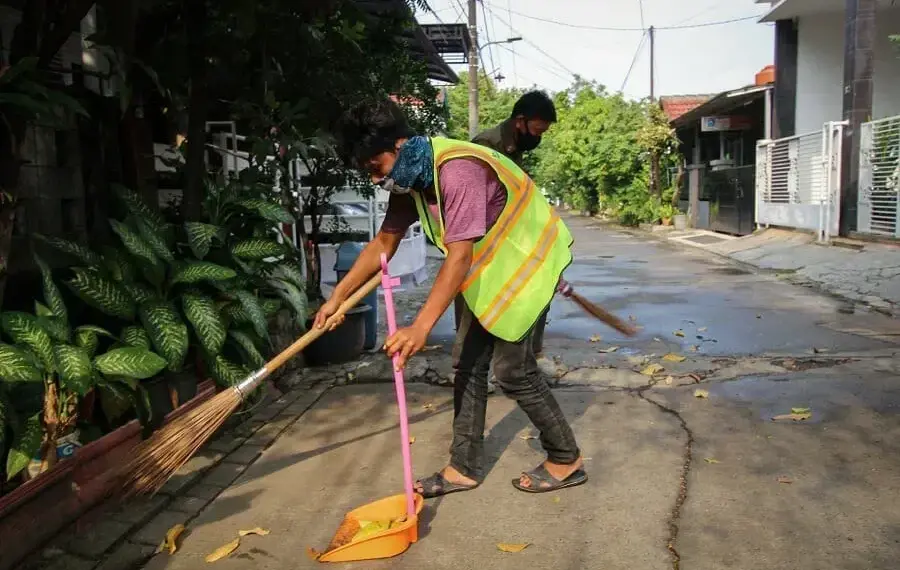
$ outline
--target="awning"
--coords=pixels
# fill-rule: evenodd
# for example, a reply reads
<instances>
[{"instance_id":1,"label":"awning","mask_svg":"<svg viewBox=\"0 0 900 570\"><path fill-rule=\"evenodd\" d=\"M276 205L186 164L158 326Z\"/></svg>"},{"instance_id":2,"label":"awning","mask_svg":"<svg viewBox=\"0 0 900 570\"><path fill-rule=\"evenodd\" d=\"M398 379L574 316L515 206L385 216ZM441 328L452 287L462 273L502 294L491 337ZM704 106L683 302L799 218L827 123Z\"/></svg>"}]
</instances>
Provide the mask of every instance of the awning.
<instances>
[{"instance_id":1,"label":"awning","mask_svg":"<svg viewBox=\"0 0 900 570\"><path fill-rule=\"evenodd\" d=\"M693 127L698 124L702 117L707 116L726 114L764 97L766 92L773 88L772 84L758 86L754 85L734 90L723 92L713 97L703 104L682 115L670 123L675 129Z\"/></svg>"},{"instance_id":2,"label":"awning","mask_svg":"<svg viewBox=\"0 0 900 570\"><path fill-rule=\"evenodd\" d=\"M771 3L772 7L768 13L760 20L763 22L774 22L778 20L785 20L818 14L843 12L845 9L845 0L778 0ZM877 0L878 7L888 7L893 5L892 0Z\"/></svg>"},{"instance_id":3,"label":"awning","mask_svg":"<svg viewBox=\"0 0 900 570\"><path fill-rule=\"evenodd\" d=\"M355 4L372 16L376 18L398 13L408 14L413 21L413 25L403 32L400 39L406 43L411 53L417 58L426 63L429 79L441 82L455 84L459 82L458 76L441 56L433 44L428 38L420 25L415 20L405 0L355 0Z\"/></svg>"}]
</instances>

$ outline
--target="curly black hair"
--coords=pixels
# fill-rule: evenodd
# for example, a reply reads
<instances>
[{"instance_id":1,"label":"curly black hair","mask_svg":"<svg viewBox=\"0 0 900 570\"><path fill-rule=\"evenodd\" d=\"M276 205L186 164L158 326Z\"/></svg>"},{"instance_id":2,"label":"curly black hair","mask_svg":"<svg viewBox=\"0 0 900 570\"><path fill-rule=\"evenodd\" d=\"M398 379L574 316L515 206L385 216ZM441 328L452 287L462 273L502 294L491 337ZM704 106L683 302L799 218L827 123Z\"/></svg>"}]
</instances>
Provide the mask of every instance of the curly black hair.
<instances>
[{"instance_id":1,"label":"curly black hair","mask_svg":"<svg viewBox=\"0 0 900 570\"><path fill-rule=\"evenodd\" d=\"M519 116L523 116L527 119L538 119L553 123L557 122L557 117L554 103L550 97L544 92L535 90L523 94L517 101L514 106L511 115L511 119Z\"/></svg>"},{"instance_id":2,"label":"curly black hair","mask_svg":"<svg viewBox=\"0 0 900 570\"><path fill-rule=\"evenodd\" d=\"M398 104L389 99L363 101L345 112L337 123L335 134L339 156L349 167L360 168L373 157L383 152L394 150L397 140L415 136L415 132L409 125L405 114Z\"/></svg>"}]
</instances>

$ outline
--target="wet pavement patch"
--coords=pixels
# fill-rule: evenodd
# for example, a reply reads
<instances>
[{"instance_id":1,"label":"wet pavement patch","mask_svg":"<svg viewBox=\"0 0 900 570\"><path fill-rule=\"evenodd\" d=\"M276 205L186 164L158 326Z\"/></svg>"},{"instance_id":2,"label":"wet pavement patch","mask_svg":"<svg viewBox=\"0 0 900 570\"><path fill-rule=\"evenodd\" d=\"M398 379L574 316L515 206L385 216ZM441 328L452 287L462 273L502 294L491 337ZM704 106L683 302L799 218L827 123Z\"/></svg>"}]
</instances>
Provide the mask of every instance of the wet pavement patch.
<instances>
[{"instance_id":1,"label":"wet pavement patch","mask_svg":"<svg viewBox=\"0 0 900 570\"><path fill-rule=\"evenodd\" d=\"M776 366L778 366L790 371L804 371L823 368L828 368L849 363L855 360L850 358L832 359L796 358L785 358L783 359L776 359L769 362Z\"/></svg>"},{"instance_id":2,"label":"wet pavement patch","mask_svg":"<svg viewBox=\"0 0 900 570\"><path fill-rule=\"evenodd\" d=\"M729 266L724 266L720 267L712 268L712 271L719 274L728 275L750 275L751 272L737 267Z\"/></svg>"},{"instance_id":3,"label":"wet pavement patch","mask_svg":"<svg viewBox=\"0 0 900 570\"><path fill-rule=\"evenodd\" d=\"M723 241L728 241L728 239L710 235L698 235L700 236L687 237L683 238L682 237L683 241L688 241L702 245L709 245L719 243Z\"/></svg>"}]
</instances>

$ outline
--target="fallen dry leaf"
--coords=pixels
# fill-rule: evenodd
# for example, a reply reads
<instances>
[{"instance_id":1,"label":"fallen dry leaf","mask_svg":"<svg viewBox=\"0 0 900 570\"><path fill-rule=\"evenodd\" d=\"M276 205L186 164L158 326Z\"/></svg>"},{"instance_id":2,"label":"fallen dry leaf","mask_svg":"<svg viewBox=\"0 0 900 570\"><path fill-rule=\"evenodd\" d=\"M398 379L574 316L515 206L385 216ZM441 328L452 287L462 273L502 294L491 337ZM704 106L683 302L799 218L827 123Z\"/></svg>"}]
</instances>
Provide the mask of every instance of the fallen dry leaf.
<instances>
[{"instance_id":1,"label":"fallen dry leaf","mask_svg":"<svg viewBox=\"0 0 900 570\"><path fill-rule=\"evenodd\" d=\"M807 407L792 407L791 409L791 413L794 414L804 414L811 413L811 409Z\"/></svg>"},{"instance_id":2,"label":"fallen dry leaf","mask_svg":"<svg viewBox=\"0 0 900 570\"><path fill-rule=\"evenodd\" d=\"M523 440L532 440L537 439L537 436L530 434L523 434L518 437Z\"/></svg>"},{"instance_id":3,"label":"fallen dry leaf","mask_svg":"<svg viewBox=\"0 0 900 570\"><path fill-rule=\"evenodd\" d=\"M240 538L237 538L232 541L220 547L208 555L207 555L205 559L207 563L212 563L224 558L225 558L234 552L240 546Z\"/></svg>"},{"instance_id":4,"label":"fallen dry leaf","mask_svg":"<svg viewBox=\"0 0 900 570\"><path fill-rule=\"evenodd\" d=\"M429 402L427 403L426 403L421 407L426 410L431 410L434 408L434 404Z\"/></svg>"},{"instance_id":5,"label":"fallen dry leaf","mask_svg":"<svg viewBox=\"0 0 900 570\"><path fill-rule=\"evenodd\" d=\"M663 360L674 362L684 362L687 358L684 356L672 353L670 353L663 356Z\"/></svg>"},{"instance_id":6,"label":"fallen dry leaf","mask_svg":"<svg viewBox=\"0 0 900 570\"><path fill-rule=\"evenodd\" d=\"M602 341L602 337L599 335L594 335L590 337L590 342L595 343Z\"/></svg>"},{"instance_id":7,"label":"fallen dry leaf","mask_svg":"<svg viewBox=\"0 0 900 570\"><path fill-rule=\"evenodd\" d=\"M611 353L615 352L620 349L619 348L618 346L610 346L599 350L598 352L603 353Z\"/></svg>"},{"instance_id":8,"label":"fallen dry leaf","mask_svg":"<svg viewBox=\"0 0 900 570\"><path fill-rule=\"evenodd\" d=\"M521 552L526 549L529 545L529 543L518 544L498 543L497 547L500 551L510 553L516 553Z\"/></svg>"},{"instance_id":9,"label":"fallen dry leaf","mask_svg":"<svg viewBox=\"0 0 900 570\"><path fill-rule=\"evenodd\" d=\"M701 327L697 329L699 333L700 332L704 332L709 328L705 327Z\"/></svg>"},{"instance_id":10,"label":"fallen dry leaf","mask_svg":"<svg viewBox=\"0 0 900 570\"><path fill-rule=\"evenodd\" d=\"M709 464L718 464L721 462L720 461L710 457L704 458L705 459L703 460Z\"/></svg>"},{"instance_id":11,"label":"fallen dry leaf","mask_svg":"<svg viewBox=\"0 0 900 570\"><path fill-rule=\"evenodd\" d=\"M697 389L694 391L694 395L696 398L707 399L708 399L709 395L709 391L702 389Z\"/></svg>"},{"instance_id":12,"label":"fallen dry leaf","mask_svg":"<svg viewBox=\"0 0 900 570\"><path fill-rule=\"evenodd\" d=\"M675 379L671 376L667 376L665 379L665 383L668 385L669 385L673 384L674 380Z\"/></svg>"},{"instance_id":13,"label":"fallen dry leaf","mask_svg":"<svg viewBox=\"0 0 900 570\"><path fill-rule=\"evenodd\" d=\"M171 556L176 552L178 547L177 540L185 530L184 524L176 524L167 531L164 539L157 548L155 552L157 554L167 549Z\"/></svg>"},{"instance_id":14,"label":"fallen dry leaf","mask_svg":"<svg viewBox=\"0 0 900 570\"><path fill-rule=\"evenodd\" d=\"M431 345L429 346L425 346L422 350L423 352L432 351L441 348L441 345Z\"/></svg>"},{"instance_id":15,"label":"fallen dry leaf","mask_svg":"<svg viewBox=\"0 0 900 570\"><path fill-rule=\"evenodd\" d=\"M639 373L643 375L648 376L653 376L662 372L666 369L657 363L652 363Z\"/></svg>"},{"instance_id":16,"label":"fallen dry leaf","mask_svg":"<svg viewBox=\"0 0 900 570\"><path fill-rule=\"evenodd\" d=\"M416 439L416 437L414 436L410 436L409 439L409 443L411 444L415 443Z\"/></svg>"},{"instance_id":17,"label":"fallen dry leaf","mask_svg":"<svg viewBox=\"0 0 900 570\"><path fill-rule=\"evenodd\" d=\"M811 413L807 412L805 413L796 413L777 415L772 418L773 421L787 420L798 421L803 421L807 420L811 418Z\"/></svg>"},{"instance_id":18,"label":"fallen dry leaf","mask_svg":"<svg viewBox=\"0 0 900 570\"><path fill-rule=\"evenodd\" d=\"M558 496L554 496L553 501L553 502L558 504L559 503L561 502L561 498L557 495Z\"/></svg>"},{"instance_id":19,"label":"fallen dry leaf","mask_svg":"<svg viewBox=\"0 0 900 570\"><path fill-rule=\"evenodd\" d=\"M777 478L777 482L784 484L792 484L793 482L794 481L790 478L786 476L780 476Z\"/></svg>"},{"instance_id":20,"label":"fallen dry leaf","mask_svg":"<svg viewBox=\"0 0 900 570\"><path fill-rule=\"evenodd\" d=\"M677 330L673 332L674 336L679 337L685 337L685 333L681 330Z\"/></svg>"},{"instance_id":21,"label":"fallen dry leaf","mask_svg":"<svg viewBox=\"0 0 900 570\"><path fill-rule=\"evenodd\" d=\"M261 527L257 527L252 529L246 530L239 530L239 536L242 537L250 535L266 536L270 534L270 531Z\"/></svg>"}]
</instances>

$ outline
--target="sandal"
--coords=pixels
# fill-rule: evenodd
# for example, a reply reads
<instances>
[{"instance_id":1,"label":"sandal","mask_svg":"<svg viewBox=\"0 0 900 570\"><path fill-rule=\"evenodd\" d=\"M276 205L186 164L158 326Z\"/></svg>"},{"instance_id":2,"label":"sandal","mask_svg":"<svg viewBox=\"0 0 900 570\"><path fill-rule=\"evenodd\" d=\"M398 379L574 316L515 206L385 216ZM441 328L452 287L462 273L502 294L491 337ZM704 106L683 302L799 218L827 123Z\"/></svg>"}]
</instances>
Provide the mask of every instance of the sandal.
<instances>
[{"instance_id":1,"label":"sandal","mask_svg":"<svg viewBox=\"0 0 900 570\"><path fill-rule=\"evenodd\" d=\"M454 483L446 479L439 471L424 479L416 481L422 487L422 495L424 499L429 499L453 493L475 489L480 484L469 485Z\"/></svg>"},{"instance_id":2,"label":"sandal","mask_svg":"<svg viewBox=\"0 0 900 570\"><path fill-rule=\"evenodd\" d=\"M527 488L521 484L519 479L512 480L513 486L521 491L529 493L543 493L566 488L577 486L585 483L588 478L586 473L581 467L575 471L564 480L558 480L549 473L543 464L528 472L521 473L528 477L531 483Z\"/></svg>"}]
</instances>

